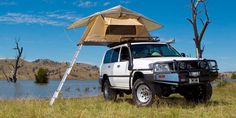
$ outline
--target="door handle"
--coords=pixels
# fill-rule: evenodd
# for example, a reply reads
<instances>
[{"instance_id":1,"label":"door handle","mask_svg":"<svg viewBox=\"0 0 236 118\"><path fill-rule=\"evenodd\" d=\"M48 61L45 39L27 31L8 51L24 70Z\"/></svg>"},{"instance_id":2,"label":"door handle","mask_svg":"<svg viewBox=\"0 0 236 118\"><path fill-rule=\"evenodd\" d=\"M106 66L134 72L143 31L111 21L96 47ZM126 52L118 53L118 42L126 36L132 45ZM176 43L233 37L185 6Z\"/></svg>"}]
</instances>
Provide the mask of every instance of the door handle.
<instances>
[{"instance_id":1,"label":"door handle","mask_svg":"<svg viewBox=\"0 0 236 118\"><path fill-rule=\"evenodd\" d=\"M117 65L117 68L121 67L119 66L121 65Z\"/></svg>"}]
</instances>

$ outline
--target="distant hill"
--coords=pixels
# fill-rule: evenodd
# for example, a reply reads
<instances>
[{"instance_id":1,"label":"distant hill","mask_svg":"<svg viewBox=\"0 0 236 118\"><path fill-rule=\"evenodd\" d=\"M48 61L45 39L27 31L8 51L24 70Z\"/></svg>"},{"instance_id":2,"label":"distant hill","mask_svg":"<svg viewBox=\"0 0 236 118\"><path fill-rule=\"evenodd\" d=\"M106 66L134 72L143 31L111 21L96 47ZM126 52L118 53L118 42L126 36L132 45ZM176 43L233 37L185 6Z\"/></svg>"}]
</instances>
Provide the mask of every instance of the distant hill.
<instances>
[{"instance_id":1,"label":"distant hill","mask_svg":"<svg viewBox=\"0 0 236 118\"><path fill-rule=\"evenodd\" d=\"M31 62L23 60L21 60L23 63L23 67L19 69L17 77L18 77L18 80L34 80L35 78L34 74L37 73L38 69L41 68L47 68L49 71L48 76L49 74L49 79L53 80L60 79L62 78L66 69L69 65L69 63L67 62L63 62L63 63L50 60L46 59L38 59L36 60ZM76 63L73 68L69 76L68 75L68 79L80 79L85 80L94 79L98 79L99 75L99 70L97 66L93 66L88 64L78 63ZM14 60L12 59L1 59L0 62L0 79L6 79L3 74L2 72L2 68L8 75L11 73L10 65L14 63Z\"/></svg>"}]
</instances>

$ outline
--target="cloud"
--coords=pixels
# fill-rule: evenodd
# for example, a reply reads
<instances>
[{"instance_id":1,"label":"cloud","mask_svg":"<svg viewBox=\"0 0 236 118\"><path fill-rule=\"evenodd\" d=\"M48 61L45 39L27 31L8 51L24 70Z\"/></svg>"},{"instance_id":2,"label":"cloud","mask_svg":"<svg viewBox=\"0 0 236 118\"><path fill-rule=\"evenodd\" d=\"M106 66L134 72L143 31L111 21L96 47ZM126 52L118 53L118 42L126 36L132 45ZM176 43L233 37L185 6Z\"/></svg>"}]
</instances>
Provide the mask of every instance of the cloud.
<instances>
[{"instance_id":1,"label":"cloud","mask_svg":"<svg viewBox=\"0 0 236 118\"><path fill-rule=\"evenodd\" d=\"M12 6L16 5L16 2L8 0L1 0L0 5L1 6Z\"/></svg>"},{"instance_id":2,"label":"cloud","mask_svg":"<svg viewBox=\"0 0 236 118\"><path fill-rule=\"evenodd\" d=\"M11 59L15 59L12 57L6 57L0 56L0 60Z\"/></svg>"},{"instance_id":3,"label":"cloud","mask_svg":"<svg viewBox=\"0 0 236 118\"><path fill-rule=\"evenodd\" d=\"M113 4L127 4L131 3L131 0L127 0L115 1L101 1L97 2L99 1L85 0L75 0L77 1L73 2L73 6L74 5L78 7L85 8L97 7L98 6L102 7L103 6L107 6Z\"/></svg>"},{"instance_id":4,"label":"cloud","mask_svg":"<svg viewBox=\"0 0 236 118\"><path fill-rule=\"evenodd\" d=\"M7 13L4 15L0 16L0 23L11 24L24 24L22 23L29 24L38 24L43 25L60 26L67 26L68 24L69 23L78 19L79 17L70 12L61 13L55 12L46 12L44 13L36 13L32 14L18 13Z\"/></svg>"},{"instance_id":5,"label":"cloud","mask_svg":"<svg viewBox=\"0 0 236 118\"><path fill-rule=\"evenodd\" d=\"M103 3L103 6L106 6L112 4L110 2L107 2Z\"/></svg>"},{"instance_id":6,"label":"cloud","mask_svg":"<svg viewBox=\"0 0 236 118\"><path fill-rule=\"evenodd\" d=\"M132 1L128 0L121 0L120 3L123 4L128 4Z\"/></svg>"},{"instance_id":7,"label":"cloud","mask_svg":"<svg viewBox=\"0 0 236 118\"><path fill-rule=\"evenodd\" d=\"M45 24L47 25L60 26L65 24L59 22L48 19L42 16L32 15L28 14L16 13L7 13L6 15L0 16L0 22L10 23L11 25L11 23L14 24L14 23L16 24L21 23L36 24Z\"/></svg>"},{"instance_id":8,"label":"cloud","mask_svg":"<svg viewBox=\"0 0 236 118\"><path fill-rule=\"evenodd\" d=\"M88 7L93 7L97 6L97 2L88 1L78 0L80 1L76 1L72 4L79 7L90 8Z\"/></svg>"},{"instance_id":9,"label":"cloud","mask_svg":"<svg viewBox=\"0 0 236 118\"><path fill-rule=\"evenodd\" d=\"M76 13L70 12L62 13L55 11L57 12L47 12L46 16L52 18L58 19L67 20L73 21L79 19L77 18L81 18L76 15L74 14Z\"/></svg>"}]
</instances>

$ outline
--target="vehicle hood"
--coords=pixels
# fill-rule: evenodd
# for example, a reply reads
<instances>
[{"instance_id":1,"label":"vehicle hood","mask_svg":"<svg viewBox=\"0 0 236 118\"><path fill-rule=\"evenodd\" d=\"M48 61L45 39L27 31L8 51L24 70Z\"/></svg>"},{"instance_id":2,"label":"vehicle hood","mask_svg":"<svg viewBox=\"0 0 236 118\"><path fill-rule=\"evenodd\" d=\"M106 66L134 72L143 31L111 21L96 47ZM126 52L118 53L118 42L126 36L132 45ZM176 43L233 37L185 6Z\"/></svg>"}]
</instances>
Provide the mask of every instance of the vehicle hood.
<instances>
[{"instance_id":1,"label":"vehicle hood","mask_svg":"<svg viewBox=\"0 0 236 118\"><path fill-rule=\"evenodd\" d=\"M150 68L153 63L162 62L168 62L176 60L176 61L191 60L198 60L197 58L187 57L157 57L153 58L153 57L151 58L141 58L135 59L133 60L134 68L135 69L150 69Z\"/></svg>"}]
</instances>

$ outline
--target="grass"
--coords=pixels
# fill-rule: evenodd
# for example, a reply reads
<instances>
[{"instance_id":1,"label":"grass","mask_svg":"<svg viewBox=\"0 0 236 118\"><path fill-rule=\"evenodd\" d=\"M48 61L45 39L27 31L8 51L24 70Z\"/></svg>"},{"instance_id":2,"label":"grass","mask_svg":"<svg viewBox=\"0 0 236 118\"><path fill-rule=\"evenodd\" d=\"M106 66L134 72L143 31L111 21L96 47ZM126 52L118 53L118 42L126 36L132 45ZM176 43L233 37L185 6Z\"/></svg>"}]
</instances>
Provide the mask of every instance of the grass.
<instances>
[{"instance_id":1,"label":"grass","mask_svg":"<svg viewBox=\"0 0 236 118\"><path fill-rule=\"evenodd\" d=\"M76 99L57 99L53 107L48 106L49 100L0 100L0 118L17 117L44 118L50 118L73 117L80 118L78 117L87 118L101 117L104 118L116 118L120 117L124 118L128 117L135 118L143 117L152 118L160 118L164 117L179 118L198 118L204 117L223 118L227 117L231 118L236 117L236 83L231 83L233 84L228 84L223 87L215 88L211 101L205 104L199 104L187 103L184 98L178 95L173 95L167 98L160 99L159 105L155 102L151 107L139 108L132 104L132 100L130 96L126 96L125 98L120 98L115 102L105 102L101 96L97 97L92 97Z\"/></svg>"}]
</instances>

